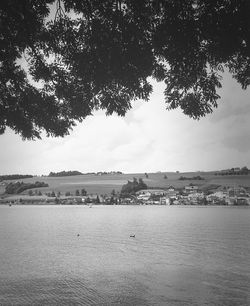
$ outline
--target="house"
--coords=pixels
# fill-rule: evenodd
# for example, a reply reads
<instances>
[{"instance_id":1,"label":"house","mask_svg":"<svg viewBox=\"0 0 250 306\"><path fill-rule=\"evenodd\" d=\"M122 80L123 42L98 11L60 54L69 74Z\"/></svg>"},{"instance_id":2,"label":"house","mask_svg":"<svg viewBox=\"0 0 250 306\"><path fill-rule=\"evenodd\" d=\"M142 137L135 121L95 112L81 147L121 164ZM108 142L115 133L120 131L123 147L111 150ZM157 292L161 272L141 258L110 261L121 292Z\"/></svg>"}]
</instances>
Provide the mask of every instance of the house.
<instances>
[{"instance_id":1,"label":"house","mask_svg":"<svg viewBox=\"0 0 250 306\"><path fill-rule=\"evenodd\" d=\"M228 196L231 197L248 197L248 195L246 189L242 187L235 187L233 188L229 188L228 191Z\"/></svg>"},{"instance_id":2,"label":"house","mask_svg":"<svg viewBox=\"0 0 250 306\"><path fill-rule=\"evenodd\" d=\"M166 191L167 196L171 198L176 198L176 197L178 193L179 192L175 190L173 186L170 186Z\"/></svg>"},{"instance_id":3,"label":"house","mask_svg":"<svg viewBox=\"0 0 250 306\"><path fill-rule=\"evenodd\" d=\"M187 197L190 202L190 204L199 204L201 201L202 200L204 199L204 194L203 192L199 193L198 192L194 193L196 192L192 192L190 193L189 193Z\"/></svg>"},{"instance_id":4,"label":"house","mask_svg":"<svg viewBox=\"0 0 250 306\"><path fill-rule=\"evenodd\" d=\"M146 201L150 199L151 195L150 193L146 194L139 194L137 197L137 199L142 201Z\"/></svg>"},{"instance_id":5,"label":"house","mask_svg":"<svg viewBox=\"0 0 250 306\"><path fill-rule=\"evenodd\" d=\"M207 202L210 204L217 204L215 205L225 204L223 205L227 204L229 205L230 203L228 197L227 192L223 191L217 191L207 196L206 197Z\"/></svg>"},{"instance_id":6,"label":"house","mask_svg":"<svg viewBox=\"0 0 250 306\"><path fill-rule=\"evenodd\" d=\"M234 205L249 205L250 201L249 202L249 198L243 197L237 197L235 201Z\"/></svg>"},{"instance_id":7,"label":"house","mask_svg":"<svg viewBox=\"0 0 250 306\"><path fill-rule=\"evenodd\" d=\"M136 192L136 196L138 197L141 196L150 197L151 196L151 192L147 189L143 189L145 190L140 190Z\"/></svg>"},{"instance_id":8,"label":"house","mask_svg":"<svg viewBox=\"0 0 250 306\"><path fill-rule=\"evenodd\" d=\"M230 169L234 171L236 172L239 172L241 170L240 167L237 167Z\"/></svg>"},{"instance_id":9,"label":"house","mask_svg":"<svg viewBox=\"0 0 250 306\"><path fill-rule=\"evenodd\" d=\"M215 199L221 200L225 200L226 199L228 195L227 196L227 192L221 191L217 191L211 194L206 196L206 199L209 201L213 201Z\"/></svg>"},{"instance_id":10,"label":"house","mask_svg":"<svg viewBox=\"0 0 250 306\"><path fill-rule=\"evenodd\" d=\"M163 205L171 205L171 199L168 197L161 197L160 200L160 204Z\"/></svg>"},{"instance_id":11,"label":"house","mask_svg":"<svg viewBox=\"0 0 250 306\"><path fill-rule=\"evenodd\" d=\"M151 195L158 196L163 196L167 194L167 192L165 190L161 189L143 189L145 190L140 190L136 192L136 195L137 197L141 195L148 196L153 196Z\"/></svg>"},{"instance_id":12,"label":"house","mask_svg":"<svg viewBox=\"0 0 250 306\"><path fill-rule=\"evenodd\" d=\"M230 205L250 205L250 198L248 197L228 197L227 200L227 204Z\"/></svg>"},{"instance_id":13,"label":"house","mask_svg":"<svg viewBox=\"0 0 250 306\"><path fill-rule=\"evenodd\" d=\"M197 193L198 189L198 186L194 185L188 185L190 186L185 186L185 193L189 194L192 193Z\"/></svg>"},{"instance_id":14,"label":"house","mask_svg":"<svg viewBox=\"0 0 250 306\"><path fill-rule=\"evenodd\" d=\"M233 188L229 188L228 191L228 204L231 205L250 205L250 199L249 195L246 190L245 188L241 187L235 187Z\"/></svg>"}]
</instances>

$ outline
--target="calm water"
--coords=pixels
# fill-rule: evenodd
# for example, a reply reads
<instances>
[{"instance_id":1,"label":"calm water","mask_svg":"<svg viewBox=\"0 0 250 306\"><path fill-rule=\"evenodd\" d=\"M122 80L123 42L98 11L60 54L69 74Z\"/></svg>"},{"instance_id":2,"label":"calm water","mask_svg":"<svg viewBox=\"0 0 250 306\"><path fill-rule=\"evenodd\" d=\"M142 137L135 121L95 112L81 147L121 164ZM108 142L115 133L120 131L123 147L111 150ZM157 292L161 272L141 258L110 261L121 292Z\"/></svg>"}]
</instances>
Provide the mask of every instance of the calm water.
<instances>
[{"instance_id":1,"label":"calm water","mask_svg":"<svg viewBox=\"0 0 250 306\"><path fill-rule=\"evenodd\" d=\"M172 305L250 305L250 208L218 207L154 207L150 206L106 207L59 206L1 206L0 211L0 305ZM130 234L135 234L135 238L131 238Z\"/></svg>"}]
</instances>

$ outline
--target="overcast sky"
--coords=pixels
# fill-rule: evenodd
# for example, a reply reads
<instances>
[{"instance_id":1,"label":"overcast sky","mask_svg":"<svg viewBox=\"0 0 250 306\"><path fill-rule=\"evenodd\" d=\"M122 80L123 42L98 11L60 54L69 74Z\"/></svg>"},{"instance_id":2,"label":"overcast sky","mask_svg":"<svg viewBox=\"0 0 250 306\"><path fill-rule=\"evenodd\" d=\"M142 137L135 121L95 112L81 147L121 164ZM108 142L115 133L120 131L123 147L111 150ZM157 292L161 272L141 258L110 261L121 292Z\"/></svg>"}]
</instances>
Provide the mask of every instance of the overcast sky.
<instances>
[{"instance_id":1,"label":"overcast sky","mask_svg":"<svg viewBox=\"0 0 250 306\"><path fill-rule=\"evenodd\" d=\"M154 91L149 102L136 101L132 110L128 112L126 117L111 116L107 117L103 112L97 112L92 116L76 126L69 136L62 138L45 138L35 141L22 141L21 137L8 130L5 134L0 136L0 174L47 174L51 171L74 170L85 172L107 171L118 170L127 173L164 171L179 171L214 170L246 166L250 167L250 89L243 91L238 83L228 75L224 75L223 87L219 92L221 96L218 108L210 115L198 121L189 118L179 111L166 111L163 94L164 84L154 83Z\"/></svg>"}]
</instances>

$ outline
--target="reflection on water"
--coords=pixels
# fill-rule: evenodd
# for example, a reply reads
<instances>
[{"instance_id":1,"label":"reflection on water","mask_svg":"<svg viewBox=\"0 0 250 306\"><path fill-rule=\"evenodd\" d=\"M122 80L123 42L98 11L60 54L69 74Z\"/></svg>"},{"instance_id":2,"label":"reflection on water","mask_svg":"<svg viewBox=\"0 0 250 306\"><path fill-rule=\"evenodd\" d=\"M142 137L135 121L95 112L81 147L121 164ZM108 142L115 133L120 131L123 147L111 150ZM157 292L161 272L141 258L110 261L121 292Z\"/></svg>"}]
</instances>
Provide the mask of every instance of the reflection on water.
<instances>
[{"instance_id":1,"label":"reflection on water","mask_svg":"<svg viewBox=\"0 0 250 306\"><path fill-rule=\"evenodd\" d=\"M81 206L53 206L37 207L14 206L0 208L0 305L250 305L250 289L250 208L213 207L161 207L143 206L95 207L91 209ZM135 234L135 239L129 236Z\"/></svg>"}]
</instances>

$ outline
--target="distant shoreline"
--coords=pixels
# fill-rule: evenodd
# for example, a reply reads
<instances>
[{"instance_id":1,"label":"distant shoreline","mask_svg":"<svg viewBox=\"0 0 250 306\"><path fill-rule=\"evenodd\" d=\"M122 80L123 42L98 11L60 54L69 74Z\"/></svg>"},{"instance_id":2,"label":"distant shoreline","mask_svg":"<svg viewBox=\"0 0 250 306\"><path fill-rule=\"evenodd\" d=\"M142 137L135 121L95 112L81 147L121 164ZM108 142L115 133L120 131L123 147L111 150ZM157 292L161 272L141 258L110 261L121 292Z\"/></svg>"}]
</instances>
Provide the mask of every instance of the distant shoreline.
<instances>
[{"instance_id":1,"label":"distant shoreline","mask_svg":"<svg viewBox=\"0 0 250 306\"><path fill-rule=\"evenodd\" d=\"M0 203L0 206L12 207L19 206L17 207L28 206L58 206L62 207L63 206L68 207L73 206L90 208L95 207L114 207L139 206L147 206L154 207L152 206L159 207L250 207L250 205L228 205L212 204L208 205L194 204L181 204L175 205L155 204L116 204L112 205L108 204L94 204L90 205L84 204L66 204L46 203L17 203L13 204L5 203Z\"/></svg>"}]
</instances>

